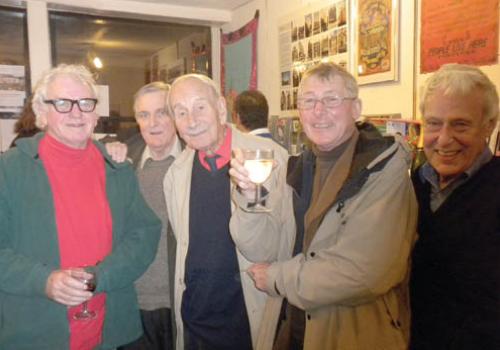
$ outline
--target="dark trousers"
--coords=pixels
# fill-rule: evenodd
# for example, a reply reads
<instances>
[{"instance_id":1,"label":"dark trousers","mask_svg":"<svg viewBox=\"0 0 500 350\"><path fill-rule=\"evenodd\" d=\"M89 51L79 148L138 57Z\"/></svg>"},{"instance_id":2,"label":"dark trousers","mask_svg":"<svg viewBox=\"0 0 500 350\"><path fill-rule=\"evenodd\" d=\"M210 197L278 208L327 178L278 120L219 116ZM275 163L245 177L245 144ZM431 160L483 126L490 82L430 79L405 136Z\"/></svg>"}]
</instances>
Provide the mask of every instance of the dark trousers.
<instances>
[{"instance_id":1,"label":"dark trousers","mask_svg":"<svg viewBox=\"0 0 500 350\"><path fill-rule=\"evenodd\" d=\"M133 342L117 348L117 350L174 350L174 343L171 316L171 310L166 308L163 308L151 311L140 310L142 323L144 331L144 333L140 338Z\"/></svg>"}]
</instances>

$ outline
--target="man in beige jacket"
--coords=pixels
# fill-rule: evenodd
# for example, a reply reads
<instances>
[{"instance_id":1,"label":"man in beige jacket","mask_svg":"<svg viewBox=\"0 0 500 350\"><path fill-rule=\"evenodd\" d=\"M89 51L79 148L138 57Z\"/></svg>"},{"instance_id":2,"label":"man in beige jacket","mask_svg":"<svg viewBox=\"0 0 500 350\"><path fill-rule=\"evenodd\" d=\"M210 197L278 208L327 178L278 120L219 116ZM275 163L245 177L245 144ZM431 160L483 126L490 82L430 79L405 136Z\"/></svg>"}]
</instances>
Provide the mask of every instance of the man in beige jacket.
<instances>
[{"instance_id":1,"label":"man in beige jacket","mask_svg":"<svg viewBox=\"0 0 500 350\"><path fill-rule=\"evenodd\" d=\"M259 332L263 309L268 298L266 294L254 288L252 279L244 272L251 264L234 245L229 228L229 220L235 207L231 201L230 192L234 187L228 175L231 153L234 148L257 149L274 149L277 167L265 185L271 188L280 178L283 182L287 156L282 147L267 139L241 133L226 123L227 115L226 104L215 83L208 77L191 73L174 81L167 99L178 131L188 146L171 166L165 178L164 187L169 217L177 243L175 282L175 310L177 329L177 349L195 350L208 349L253 349Z\"/></svg>"},{"instance_id":2,"label":"man in beige jacket","mask_svg":"<svg viewBox=\"0 0 500 350\"><path fill-rule=\"evenodd\" d=\"M270 213L260 214L248 213L240 209L233 214L230 225L235 244L247 259L256 263L248 270L257 288L270 294L264 315L257 345L258 349L392 350L403 350L407 348L409 334L409 314L407 292L408 257L414 241L417 215L416 201L408 172L410 157L402 143L383 137L371 124L354 122L361 114L361 103L355 78L339 66L322 63L312 68L304 74L298 90L298 104L301 121L305 132L313 144L312 150L289 159L286 185L270 188L266 204L272 209ZM234 197L243 208L253 197L256 188L249 180L240 155L232 161L230 173L242 192Z\"/></svg>"}]
</instances>

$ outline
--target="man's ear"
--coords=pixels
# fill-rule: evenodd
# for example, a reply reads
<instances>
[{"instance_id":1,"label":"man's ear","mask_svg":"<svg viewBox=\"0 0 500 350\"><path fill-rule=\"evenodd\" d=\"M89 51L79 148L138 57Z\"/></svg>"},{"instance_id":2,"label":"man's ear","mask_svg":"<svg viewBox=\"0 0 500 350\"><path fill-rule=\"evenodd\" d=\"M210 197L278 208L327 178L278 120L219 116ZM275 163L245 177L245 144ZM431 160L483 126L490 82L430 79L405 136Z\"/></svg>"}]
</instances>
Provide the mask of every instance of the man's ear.
<instances>
[{"instance_id":1,"label":"man's ear","mask_svg":"<svg viewBox=\"0 0 500 350\"><path fill-rule=\"evenodd\" d=\"M353 101L351 109L352 109L352 117L355 119L353 120L357 120L360 118L362 109L362 102L358 97L357 99Z\"/></svg>"},{"instance_id":2,"label":"man's ear","mask_svg":"<svg viewBox=\"0 0 500 350\"><path fill-rule=\"evenodd\" d=\"M227 120L227 107L225 98L222 96L220 97L219 98L217 104L219 116L220 121L221 125L226 124Z\"/></svg>"}]
</instances>

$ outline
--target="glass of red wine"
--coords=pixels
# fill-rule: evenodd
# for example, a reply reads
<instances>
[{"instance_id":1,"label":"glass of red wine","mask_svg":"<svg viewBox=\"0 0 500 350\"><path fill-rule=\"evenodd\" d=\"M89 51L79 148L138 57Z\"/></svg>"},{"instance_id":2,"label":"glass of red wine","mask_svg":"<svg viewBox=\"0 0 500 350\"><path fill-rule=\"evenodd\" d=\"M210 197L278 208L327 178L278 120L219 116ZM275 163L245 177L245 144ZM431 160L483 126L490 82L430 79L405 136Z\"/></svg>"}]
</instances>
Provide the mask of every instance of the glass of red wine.
<instances>
[{"instance_id":1,"label":"glass of red wine","mask_svg":"<svg viewBox=\"0 0 500 350\"><path fill-rule=\"evenodd\" d=\"M76 320L88 320L93 319L96 317L97 313L94 311L88 309L88 301L84 301L82 305L82 310L74 314L73 318ZM96 287L96 283L95 272L86 270L86 272L91 274L93 276L89 279L85 279L81 281L86 284L86 286L87 290L92 292L95 291Z\"/></svg>"}]
</instances>

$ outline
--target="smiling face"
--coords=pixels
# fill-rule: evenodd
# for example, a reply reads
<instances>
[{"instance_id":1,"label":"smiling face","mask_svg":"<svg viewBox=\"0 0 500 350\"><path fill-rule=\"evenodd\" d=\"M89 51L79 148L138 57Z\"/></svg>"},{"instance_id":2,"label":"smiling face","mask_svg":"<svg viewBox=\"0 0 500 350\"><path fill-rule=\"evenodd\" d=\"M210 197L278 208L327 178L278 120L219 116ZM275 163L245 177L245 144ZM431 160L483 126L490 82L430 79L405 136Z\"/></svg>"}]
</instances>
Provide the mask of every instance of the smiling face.
<instances>
[{"instance_id":1,"label":"smiling face","mask_svg":"<svg viewBox=\"0 0 500 350\"><path fill-rule=\"evenodd\" d=\"M361 112L361 102L357 99L352 100L343 100L339 106L327 108L322 102L317 101L312 109L304 109L299 107L300 118L305 132L309 139L322 151L329 151L338 146L351 137L355 129L355 121L359 116ZM338 75L328 80L319 78L313 75L307 78L301 85L299 100L310 99L315 99L320 100L324 98L335 97L350 97L346 91L344 81Z\"/></svg>"},{"instance_id":2,"label":"smiling face","mask_svg":"<svg viewBox=\"0 0 500 350\"><path fill-rule=\"evenodd\" d=\"M139 96L135 102L135 117L140 129L141 134L151 151L153 158L157 160L163 159L169 152L175 140L175 126L172 118L168 115L166 107L166 93L163 91L155 91Z\"/></svg>"},{"instance_id":3,"label":"smiling face","mask_svg":"<svg viewBox=\"0 0 500 350\"><path fill-rule=\"evenodd\" d=\"M494 122L484 122L483 109L484 101L481 90L475 90L465 96L448 96L439 90L429 97L425 103L423 121L424 119L424 151L428 161L439 175L440 184L442 188L471 167L473 163L486 147L486 139L493 129Z\"/></svg>"},{"instance_id":4,"label":"smiling face","mask_svg":"<svg viewBox=\"0 0 500 350\"><path fill-rule=\"evenodd\" d=\"M196 78L188 78L175 83L172 87L169 97L169 102L174 116L175 124L180 135L184 140L188 146L194 149L204 151L210 154L216 151L220 146L224 139L224 130L226 114L226 107L224 98L216 96L209 86Z\"/></svg>"},{"instance_id":5,"label":"smiling face","mask_svg":"<svg viewBox=\"0 0 500 350\"><path fill-rule=\"evenodd\" d=\"M90 138L97 123L98 117L95 110L92 112L81 112L75 103L69 113L61 113L56 110L53 105L45 104L39 115L41 123L47 125L47 133L60 142L72 148L81 149L85 148ZM85 98L97 98L89 87L70 75L57 75L47 88L47 95L45 99L49 100L58 99L68 99L77 100Z\"/></svg>"}]
</instances>

